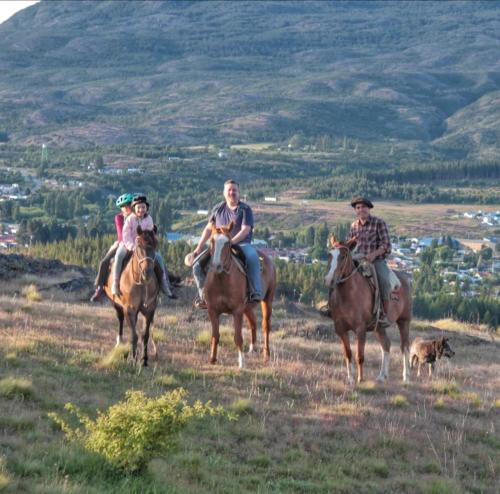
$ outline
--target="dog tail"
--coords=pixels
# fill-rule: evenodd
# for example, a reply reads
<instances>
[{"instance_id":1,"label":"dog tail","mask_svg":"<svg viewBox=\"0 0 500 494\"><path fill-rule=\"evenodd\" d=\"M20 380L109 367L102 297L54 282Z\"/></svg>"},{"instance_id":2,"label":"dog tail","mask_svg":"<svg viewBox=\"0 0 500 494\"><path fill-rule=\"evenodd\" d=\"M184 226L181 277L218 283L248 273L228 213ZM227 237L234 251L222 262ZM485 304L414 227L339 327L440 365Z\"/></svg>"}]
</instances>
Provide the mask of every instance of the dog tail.
<instances>
[{"instance_id":1,"label":"dog tail","mask_svg":"<svg viewBox=\"0 0 500 494\"><path fill-rule=\"evenodd\" d=\"M412 354L410 358L410 368L412 369L414 368L416 364L418 359L417 355L413 354Z\"/></svg>"}]
</instances>

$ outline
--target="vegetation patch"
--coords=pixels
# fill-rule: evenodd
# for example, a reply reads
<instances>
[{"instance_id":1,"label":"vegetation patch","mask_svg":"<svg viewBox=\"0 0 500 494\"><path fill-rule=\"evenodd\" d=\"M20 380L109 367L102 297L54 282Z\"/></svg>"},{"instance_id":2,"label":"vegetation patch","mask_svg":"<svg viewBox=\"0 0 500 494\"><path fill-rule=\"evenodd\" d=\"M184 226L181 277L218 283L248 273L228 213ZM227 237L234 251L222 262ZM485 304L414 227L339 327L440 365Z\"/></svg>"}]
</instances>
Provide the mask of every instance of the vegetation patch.
<instances>
[{"instance_id":1,"label":"vegetation patch","mask_svg":"<svg viewBox=\"0 0 500 494\"><path fill-rule=\"evenodd\" d=\"M155 380L155 381L158 385L166 387L173 386L177 385L178 383L177 379L172 375L166 374L164 375L158 376Z\"/></svg>"},{"instance_id":2,"label":"vegetation patch","mask_svg":"<svg viewBox=\"0 0 500 494\"><path fill-rule=\"evenodd\" d=\"M153 457L164 455L174 448L179 431L192 421L206 416L229 415L220 407L213 407L210 402L204 403L197 401L190 406L185 399L187 393L182 387L155 398L149 398L141 391L127 391L125 398L111 407L105 412L98 412L96 419L92 419L71 403L66 404L65 408L77 417L82 426L74 428L59 415L54 413L48 414L61 428L69 440L78 442L88 451L99 454L111 465L117 469L132 472L141 470Z\"/></svg>"},{"instance_id":3,"label":"vegetation patch","mask_svg":"<svg viewBox=\"0 0 500 494\"><path fill-rule=\"evenodd\" d=\"M459 387L456 382L442 381L437 381L432 384L431 388L434 393L439 394L445 395L449 396L453 398L458 398L460 395L460 391Z\"/></svg>"},{"instance_id":4,"label":"vegetation patch","mask_svg":"<svg viewBox=\"0 0 500 494\"><path fill-rule=\"evenodd\" d=\"M32 284L31 284L29 285L28 285L22 289L22 294L28 301L33 302L40 302L42 301L42 297L36 285Z\"/></svg>"},{"instance_id":5,"label":"vegetation patch","mask_svg":"<svg viewBox=\"0 0 500 494\"><path fill-rule=\"evenodd\" d=\"M130 352L130 347L126 344L122 344L117 346L116 346L105 356L99 361L98 366L99 368L106 369L115 370L126 367L126 359Z\"/></svg>"},{"instance_id":6,"label":"vegetation patch","mask_svg":"<svg viewBox=\"0 0 500 494\"><path fill-rule=\"evenodd\" d=\"M0 380L0 396L8 398L20 397L24 399L30 398L34 396L34 391L32 381L24 378L7 377Z\"/></svg>"},{"instance_id":7,"label":"vegetation patch","mask_svg":"<svg viewBox=\"0 0 500 494\"><path fill-rule=\"evenodd\" d=\"M246 398L241 398L232 402L229 408L231 411L238 415L250 415L254 413L254 409L251 400Z\"/></svg>"},{"instance_id":8,"label":"vegetation patch","mask_svg":"<svg viewBox=\"0 0 500 494\"><path fill-rule=\"evenodd\" d=\"M399 394L397 394L390 398L390 404L395 407L401 408L406 407L409 405L408 399L403 395Z\"/></svg>"}]
</instances>

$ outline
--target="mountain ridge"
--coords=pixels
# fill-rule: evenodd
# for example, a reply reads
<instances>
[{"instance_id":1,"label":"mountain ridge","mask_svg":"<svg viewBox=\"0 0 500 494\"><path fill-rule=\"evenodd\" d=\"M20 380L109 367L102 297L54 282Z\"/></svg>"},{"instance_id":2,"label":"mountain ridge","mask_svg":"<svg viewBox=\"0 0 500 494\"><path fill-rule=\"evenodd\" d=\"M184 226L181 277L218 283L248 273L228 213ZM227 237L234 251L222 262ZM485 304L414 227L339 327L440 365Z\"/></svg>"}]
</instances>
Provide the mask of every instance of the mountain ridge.
<instances>
[{"instance_id":1,"label":"mountain ridge","mask_svg":"<svg viewBox=\"0 0 500 494\"><path fill-rule=\"evenodd\" d=\"M239 2L231 9L226 2L52 2L46 0L24 10L0 26L0 130L5 130L12 141L27 144L113 144L125 142L190 144L216 142L225 143L286 140L298 132L308 136L326 134L370 141L390 140L438 149L461 148L478 157L496 152L500 135L500 108L488 108L488 119L481 118L485 109L479 100L489 101L500 88L500 61L497 56L500 39L500 8L493 3L431 2L420 4L409 2ZM92 129L96 128L108 129L100 139Z\"/></svg>"}]
</instances>

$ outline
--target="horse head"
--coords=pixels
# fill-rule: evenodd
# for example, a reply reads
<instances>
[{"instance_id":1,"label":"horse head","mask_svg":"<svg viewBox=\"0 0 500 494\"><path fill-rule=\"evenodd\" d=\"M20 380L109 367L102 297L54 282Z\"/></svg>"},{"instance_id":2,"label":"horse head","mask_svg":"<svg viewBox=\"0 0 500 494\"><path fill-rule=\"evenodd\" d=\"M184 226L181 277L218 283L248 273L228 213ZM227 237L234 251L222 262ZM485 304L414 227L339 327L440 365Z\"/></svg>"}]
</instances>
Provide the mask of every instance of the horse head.
<instances>
[{"instance_id":1,"label":"horse head","mask_svg":"<svg viewBox=\"0 0 500 494\"><path fill-rule=\"evenodd\" d=\"M154 269L156 251L158 244L156 234L157 230L155 225L154 230L144 230L138 225L134 252L139 266L141 282L146 283L153 277L155 276Z\"/></svg>"},{"instance_id":2,"label":"horse head","mask_svg":"<svg viewBox=\"0 0 500 494\"><path fill-rule=\"evenodd\" d=\"M332 234L329 238L329 248L327 274L325 277L325 284L327 287L331 287L333 282L338 280L349 273L344 272L349 268L352 268L352 262L351 251L356 247L356 239L353 238L346 242L341 242Z\"/></svg>"},{"instance_id":3,"label":"horse head","mask_svg":"<svg viewBox=\"0 0 500 494\"><path fill-rule=\"evenodd\" d=\"M224 271L228 271L228 265L231 260L231 231L233 227L233 221L229 224L221 227L212 226L212 233L210 241L211 263L211 269L215 270L215 272L219 274Z\"/></svg>"}]
</instances>

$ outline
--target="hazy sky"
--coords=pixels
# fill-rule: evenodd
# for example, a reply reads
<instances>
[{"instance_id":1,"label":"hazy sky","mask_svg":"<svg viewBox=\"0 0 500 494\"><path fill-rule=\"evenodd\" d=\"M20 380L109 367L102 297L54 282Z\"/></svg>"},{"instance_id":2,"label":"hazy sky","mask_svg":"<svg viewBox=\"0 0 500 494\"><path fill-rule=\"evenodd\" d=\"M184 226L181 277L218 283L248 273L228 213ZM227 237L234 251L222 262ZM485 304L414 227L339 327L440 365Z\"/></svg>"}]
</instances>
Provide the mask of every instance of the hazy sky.
<instances>
[{"instance_id":1,"label":"hazy sky","mask_svg":"<svg viewBox=\"0 0 500 494\"><path fill-rule=\"evenodd\" d=\"M18 11L36 3L39 0L18 0L14 1L8 0L0 0L0 24L6 20Z\"/></svg>"}]
</instances>

